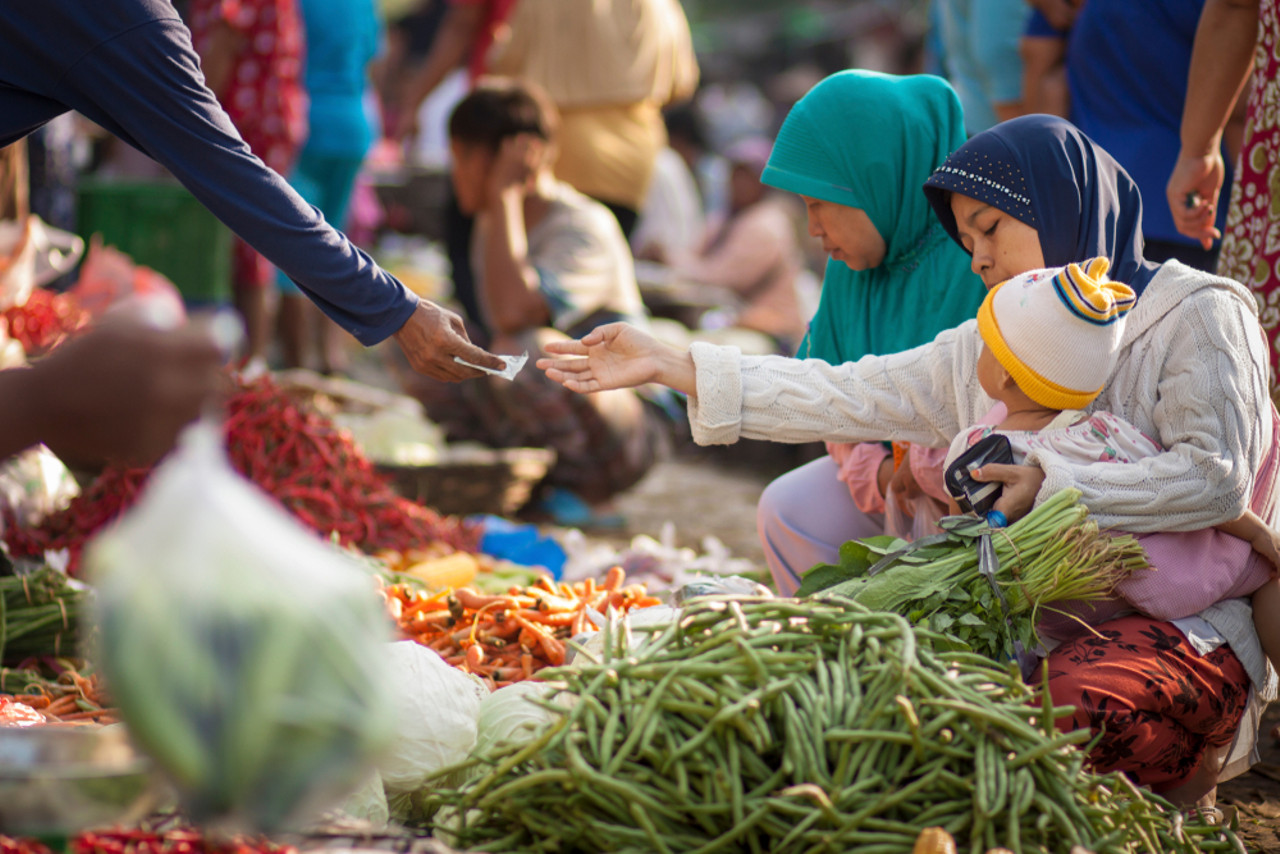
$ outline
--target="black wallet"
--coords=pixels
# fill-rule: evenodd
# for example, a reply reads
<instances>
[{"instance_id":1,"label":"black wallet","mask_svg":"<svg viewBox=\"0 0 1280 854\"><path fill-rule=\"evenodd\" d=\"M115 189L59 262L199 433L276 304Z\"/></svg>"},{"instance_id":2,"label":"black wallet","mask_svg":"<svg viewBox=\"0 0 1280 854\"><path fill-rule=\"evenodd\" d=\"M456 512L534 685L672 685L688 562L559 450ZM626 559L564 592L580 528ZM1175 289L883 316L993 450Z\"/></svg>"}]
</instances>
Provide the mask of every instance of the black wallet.
<instances>
[{"instance_id":1,"label":"black wallet","mask_svg":"<svg viewBox=\"0 0 1280 854\"><path fill-rule=\"evenodd\" d=\"M974 444L952 462L943 475L948 490L962 510L984 517L1000 496L1003 485L998 482L980 482L972 478L970 471L988 464L1014 464L1014 458L1008 438L999 434L991 434Z\"/></svg>"}]
</instances>

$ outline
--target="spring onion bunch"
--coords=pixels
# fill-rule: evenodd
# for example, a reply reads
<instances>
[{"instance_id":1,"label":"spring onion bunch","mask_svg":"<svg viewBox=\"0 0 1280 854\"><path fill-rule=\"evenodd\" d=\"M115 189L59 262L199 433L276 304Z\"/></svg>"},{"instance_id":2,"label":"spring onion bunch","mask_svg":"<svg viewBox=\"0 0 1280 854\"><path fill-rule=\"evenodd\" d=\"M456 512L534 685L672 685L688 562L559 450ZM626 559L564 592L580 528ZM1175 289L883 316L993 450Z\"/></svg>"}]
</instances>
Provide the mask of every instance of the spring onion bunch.
<instances>
[{"instance_id":1,"label":"spring onion bunch","mask_svg":"<svg viewBox=\"0 0 1280 854\"><path fill-rule=\"evenodd\" d=\"M1032 650L1039 642L1034 628L1043 611L1057 603L1096 601L1111 595L1117 583L1136 571L1150 571L1143 551L1133 536L1113 536L1100 530L1079 500L1080 492L1070 489L1058 492L1008 528L991 528L974 517L947 517L940 522L944 533L908 544L895 538L881 537L847 543L841 548L839 564L816 566L805 575L798 595L837 595L849 597L871 609L894 612L945 637L944 642L1002 661L1008 659L1013 639ZM1009 627L1001 603L979 571L977 538L989 532L999 565L996 578L1009 604Z\"/></svg>"}]
</instances>

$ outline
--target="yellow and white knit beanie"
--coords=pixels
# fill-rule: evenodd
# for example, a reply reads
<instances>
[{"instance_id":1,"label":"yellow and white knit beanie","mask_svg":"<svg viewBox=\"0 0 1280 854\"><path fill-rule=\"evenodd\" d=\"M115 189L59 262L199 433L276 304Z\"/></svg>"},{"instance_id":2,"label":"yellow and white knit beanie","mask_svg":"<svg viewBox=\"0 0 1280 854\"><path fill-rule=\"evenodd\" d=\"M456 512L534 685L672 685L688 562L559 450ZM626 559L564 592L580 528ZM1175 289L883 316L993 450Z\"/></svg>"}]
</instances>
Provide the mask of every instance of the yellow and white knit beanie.
<instances>
[{"instance_id":1,"label":"yellow and white knit beanie","mask_svg":"<svg viewBox=\"0 0 1280 854\"><path fill-rule=\"evenodd\" d=\"M1100 257L1065 267L1027 272L999 284L988 293L978 313L978 327L984 341L1024 393L1037 404L1054 409L1082 409L1098 396L1115 366L1127 312L1136 304L1136 294L1129 286L1107 279L1108 259Z\"/></svg>"}]
</instances>

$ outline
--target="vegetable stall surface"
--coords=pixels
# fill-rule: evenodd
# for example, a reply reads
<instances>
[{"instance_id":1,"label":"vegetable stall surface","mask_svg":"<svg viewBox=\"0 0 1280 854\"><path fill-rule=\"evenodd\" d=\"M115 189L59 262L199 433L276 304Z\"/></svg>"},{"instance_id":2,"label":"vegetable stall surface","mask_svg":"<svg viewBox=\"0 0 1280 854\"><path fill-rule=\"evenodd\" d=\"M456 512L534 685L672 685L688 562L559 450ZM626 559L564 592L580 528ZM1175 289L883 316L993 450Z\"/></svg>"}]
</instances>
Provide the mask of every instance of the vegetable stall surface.
<instances>
[{"instance_id":1,"label":"vegetable stall surface","mask_svg":"<svg viewBox=\"0 0 1280 854\"><path fill-rule=\"evenodd\" d=\"M1039 644L1036 623L1059 602L1089 602L1109 597L1118 583L1135 571L1149 571L1142 548L1131 535L1115 536L1099 531L1075 489L1064 489L1055 494L1008 528L994 529L991 540L999 565L995 578L1008 599L1009 627L1002 604L978 569L977 538L988 529L982 521L969 517L948 517L940 523L945 532L909 544L886 536L848 542L840 549L840 564L816 566L805 575L798 595L839 595L853 599L871 609L904 614L914 623L942 634L952 643L997 661L1008 660L1014 639L1030 650Z\"/></svg>"},{"instance_id":2,"label":"vegetable stall surface","mask_svg":"<svg viewBox=\"0 0 1280 854\"><path fill-rule=\"evenodd\" d=\"M1047 693L1036 698L1018 678L971 653L932 651L933 634L914 629L898 615L871 612L848 599L727 601L709 597L690 603L679 620L632 648L622 640L632 633L614 617L601 660L548 671L542 675L561 691L544 703L553 721L531 741L481 749L451 774L469 770L479 774L464 784L437 788L427 802L436 807L435 826L461 847L490 851L630 852L721 851L908 853L924 828L940 827L954 836L961 850L980 853L1000 845L1014 851L1068 852L1077 844L1096 852L1191 852L1233 845L1231 830L1187 821L1158 797L1139 791L1118 775L1094 776L1083 771L1084 754L1075 747L1088 733L1057 734Z\"/></svg>"},{"instance_id":3,"label":"vegetable stall surface","mask_svg":"<svg viewBox=\"0 0 1280 854\"><path fill-rule=\"evenodd\" d=\"M528 587L511 587L503 594L484 594L470 587L427 593L399 583L386 586L382 591L389 611L404 636L437 651L448 663L488 680L493 688L532 678L543 668L565 664L567 640L594 628L590 612L602 613L610 607L621 612L660 604L660 600L646 594L644 585L625 585L625 573L621 567L613 567L599 586L593 578L572 584L557 584L546 575Z\"/></svg>"},{"instance_id":4,"label":"vegetable stall surface","mask_svg":"<svg viewBox=\"0 0 1280 854\"><path fill-rule=\"evenodd\" d=\"M298 403L266 376L255 380L237 379L238 389L228 401L224 437L233 467L315 532L371 553L382 550L409 551L440 542L447 550L477 551L480 532L457 519L439 515L431 509L399 496L345 434L323 415ZM71 574L77 573L84 542L134 504L151 471L110 466L68 508L47 517L34 529L6 523L4 537L14 557L38 557L50 550L69 549Z\"/></svg>"}]
</instances>

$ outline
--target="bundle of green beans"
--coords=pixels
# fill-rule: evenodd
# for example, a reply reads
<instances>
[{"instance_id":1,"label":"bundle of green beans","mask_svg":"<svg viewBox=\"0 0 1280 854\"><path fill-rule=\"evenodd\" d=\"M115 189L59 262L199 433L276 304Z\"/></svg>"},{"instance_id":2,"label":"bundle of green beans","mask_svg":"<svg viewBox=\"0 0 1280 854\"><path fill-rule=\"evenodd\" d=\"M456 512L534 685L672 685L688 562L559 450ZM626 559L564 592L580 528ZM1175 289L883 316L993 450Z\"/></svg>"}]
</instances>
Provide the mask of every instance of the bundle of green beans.
<instances>
[{"instance_id":1,"label":"bundle of green beans","mask_svg":"<svg viewBox=\"0 0 1280 854\"><path fill-rule=\"evenodd\" d=\"M530 742L493 748L442 774L476 774L468 783L435 790L428 798L437 832L458 847L484 851L633 852L910 852L921 829L938 825L956 836L963 850L979 852L1001 845L1015 851L1067 852L1076 844L1097 852L1192 852L1233 844L1230 831L1178 821L1169 805L1118 777L1087 775L1076 747L1089 733L1057 734L1051 721L1065 711L971 653L934 653L901 616L872 612L846 599L733 601L709 597L689 604L679 622L634 645L611 623L602 660L543 672L561 691L546 702L554 720Z\"/></svg>"},{"instance_id":2,"label":"bundle of green beans","mask_svg":"<svg viewBox=\"0 0 1280 854\"><path fill-rule=\"evenodd\" d=\"M33 656L73 654L76 646L80 612L85 595L64 574L51 567L44 566L28 574L0 576L0 663L13 664Z\"/></svg>"},{"instance_id":3,"label":"bundle of green beans","mask_svg":"<svg viewBox=\"0 0 1280 854\"><path fill-rule=\"evenodd\" d=\"M909 544L886 536L847 543L841 548L839 564L818 566L806 573L798 595L837 595L849 597L872 609L902 614L918 625L939 633L955 646L968 649L998 661L1009 660L1015 638L1030 650L1039 642L1034 629L1043 609L1056 602L1097 600L1111 594L1116 584L1135 571L1149 571L1144 552L1132 535L1112 536L1100 530L1073 488L1056 493L1010 527L992 529L975 517L949 517L941 521L944 533ZM990 536L998 563L996 578L1007 598L1010 620L1007 628L1003 606L979 571L976 540L986 532Z\"/></svg>"}]
</instances>

